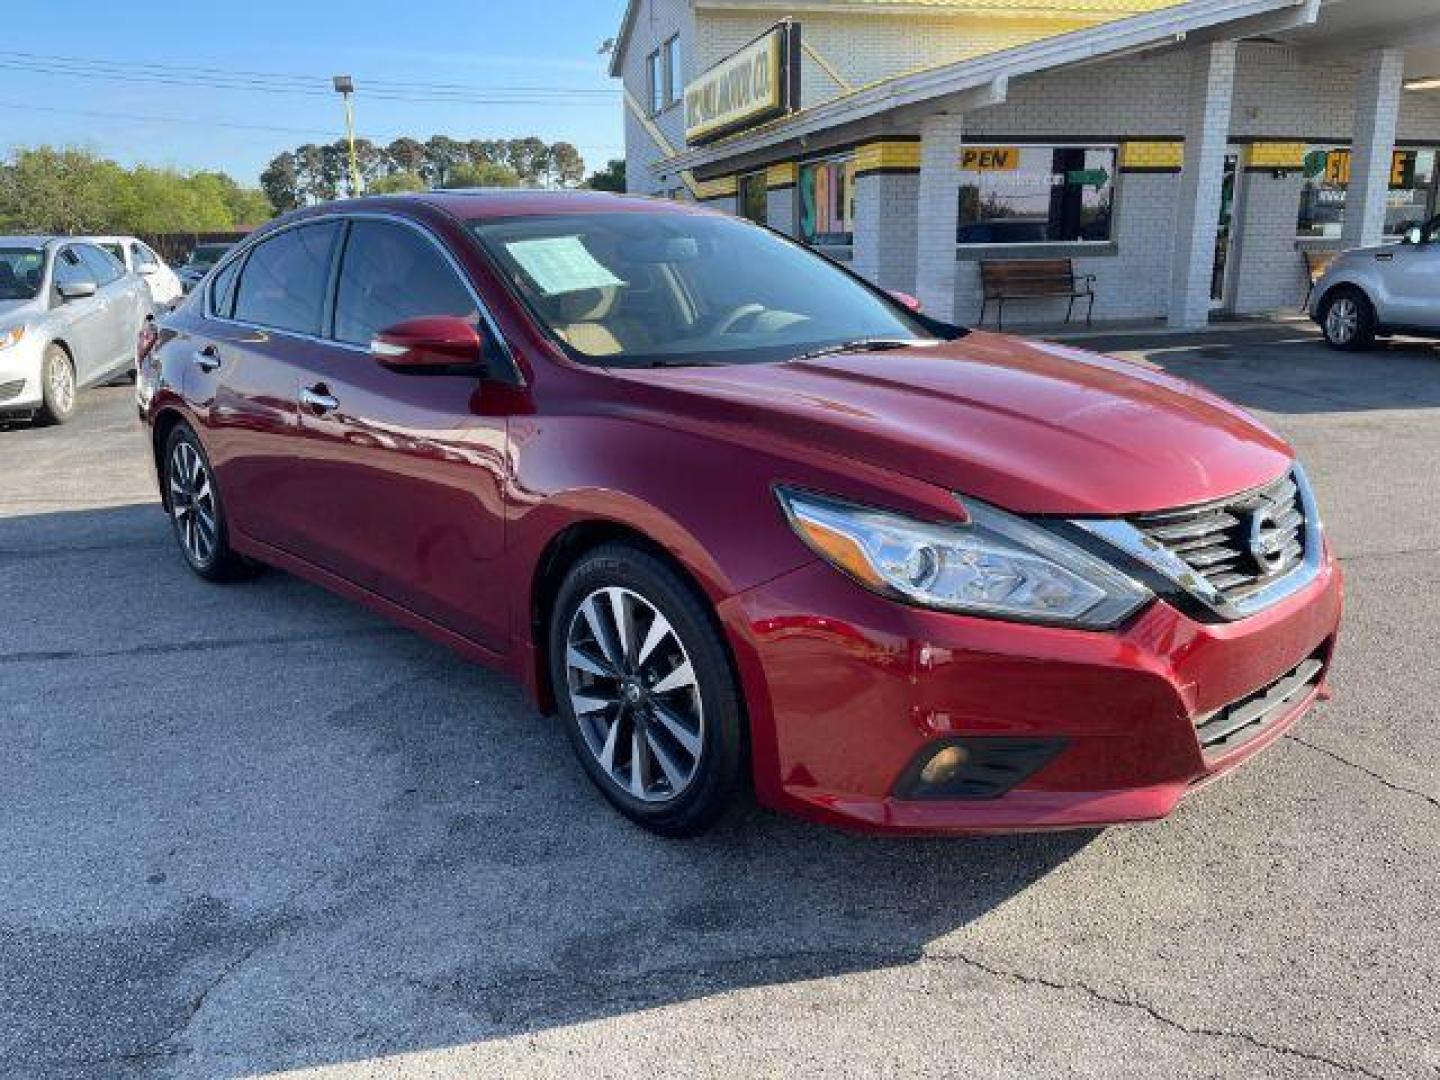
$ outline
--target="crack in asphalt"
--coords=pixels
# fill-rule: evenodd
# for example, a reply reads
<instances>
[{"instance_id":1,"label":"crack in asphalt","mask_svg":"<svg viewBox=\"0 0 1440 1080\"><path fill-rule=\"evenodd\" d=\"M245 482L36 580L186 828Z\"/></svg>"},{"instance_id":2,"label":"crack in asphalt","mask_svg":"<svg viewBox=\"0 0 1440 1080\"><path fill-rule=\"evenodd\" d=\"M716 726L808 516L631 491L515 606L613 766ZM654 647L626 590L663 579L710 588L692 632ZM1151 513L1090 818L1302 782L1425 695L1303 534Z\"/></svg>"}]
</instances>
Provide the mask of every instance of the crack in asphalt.
<instances>
[{"instance_id":1,"label":"crack in asphalt","mask_svg":"<svg viewBox=\"0 0 1440 1080\"><path fill-rule=\"evenodd\" d=\"M408 632L401 627L381 627L300 634L280 634L238 638L215 638L184 642L165 642L145 644L110 650L50 650L0 654L0 664L19 664L41 662L68 661L210 652L255 646L266 646L407 636Z\"/></svg>"},{"instance_id":2,"label":"crack in asphalt","mask_svg":"<svg viewBox=\"0 0 1440 1080\"><path fill-rule=\"evenodd\" d=\"M593 1018L597 1005L611 1014L638 1000L642 1008L649 999L636 991L636 983L687 979L712 985L718 975L735 990L773 985L776 979L744 978L746 972L760 975L764 969L782 968L788 978L796 981L857 972L925 964L958 964L986 975L1020 985L1082 995L1096 1003L1142 1014L1160 1024L1194 1038L1227 1040L1243 1043L1261 1052L1293 1058L1372 1080L1392 1079L1356 1063L1335 1059L1320 1052L1270 1041L1248 1031L1188 1025L1140 999L1106 993L1082 981L1066 981L1005 969L961 952L921 953L877 950L825 949L780 951L649 970L606 981L568 971L533 971L516 973L475 990L481 997L498 996L513 1004L517 988L544 993L546 1000L557 1000L549 992L552 983L563 982L572 1001L576 982L587 987L585 1018ZM445 993L446 987L411 978L404 980L414 988L433 994ZM491 1022L507 1027L511 1025L504 1011L486 1006L483 1010Z\"/></svg>"},{"instance_id":3,"label":"crack in asphalt","mask_svg":"<svg viewBox=\"0 0 1440 1080\"><path fill-rule=\"evenodd\" d=\"M0 562L25 562L95 554L120 555L127 559L135 552L167 550L172 546L169 542L157 540L143 543L129 542L118 550L114 542L79 545L58 546L39 550L0 548Z\"/></svg>"},{"instance_id":4,"label":"crack in asphalt","mask_svg":"<svg viewBox=\"0 0 1440 1080\"><path fill-rule=\"evenodd\" d=\"M1338 561L1346 563L1369 559L1390 558L1440 553L1440 547L1429 546L1429 547L1406 548L1383 551L1369 551L1355 552L1339 556Z\"/></svg>"},{"instance_id":5,"label":"crack in asphalt","mask_svg":"<svg viewBox=\"0 0 1440 1080\"><path fill-rule=\"evenodd\" d=\"M1337 752L1309 741L1294 734L1287 734L1287 739L1359 772L1395 792L1410 795L1421 799L1428 803L1435 809L1440 809L1440 798L1420 790L1395 782L1382 774L1345 757Z\"/></svg>"}]
</instances>

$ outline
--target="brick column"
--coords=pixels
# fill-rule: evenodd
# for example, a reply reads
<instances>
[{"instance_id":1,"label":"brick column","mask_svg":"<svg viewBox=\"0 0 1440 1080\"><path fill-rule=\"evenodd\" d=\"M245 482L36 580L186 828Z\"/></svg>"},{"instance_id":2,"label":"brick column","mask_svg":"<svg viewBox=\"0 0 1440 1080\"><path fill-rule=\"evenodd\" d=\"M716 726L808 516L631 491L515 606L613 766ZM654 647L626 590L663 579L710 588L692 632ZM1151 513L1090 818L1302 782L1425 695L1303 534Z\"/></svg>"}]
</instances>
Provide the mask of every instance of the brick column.
<instances>
[{"instance_id":1,"label":"brick column","mask_svg":"<svg viewBox=\"0 0 1440 1080\"><path fill-rule=\"evenodd\" d=\"M957 260L956 242L959 206L959 162L963 136L963 115L935 114L922 121L920 166L917 196L916 293L927 313L941 320L954 321L956 306Z\"/></svg>"},{"instance_id":2,"label":"brick column","mask_svg":"<svg viewBox=\"0 0 1440 1080\"><path fill-rule=\"evenodd\" d=\"M1236 314L1252 314L1298 308L1307 288L1304 259L1296 246L1296 220L1305 180L1303 164L1307 149L1304 143L1259 143L1251 145L1246 152L1244 190L1234 228L1235 246L1231 256L1236 262L1234 308Z\"/></svg>"},{"instance_id":3,"label":"brick column","mask_svg":"<svg viewBox=\"0 0 1440 1080\"><path fill-rule=\"evenodd\" d=\"M1359 61L1350 182L1348 188L1342 237L1344 247L1374 246L1382 241L1401 97L1403 92L1405 58L1401 49L1383 49L1366 53Z\"/></svg>"},{"instance_id":4,"label":"brick column","mask_svg":"<svg viewBox=\"0 0 1440 1080\"><path fill-rule=\"evenodd\" d=\"M873 171L861 171L857 177L852 269L881 287L908 292L914 292L918 235L919 177L912 167L882 166Z\"/></svg>"},{"instance_id":5,"label":"brick column","mask_svg":"<svg viewBox=\"0 0 1440 1080\"><path fill-rule=\"evenodd\" d=\"M1176 329L1198 329L1208 325L1215 251L1233 99L1237 46L1235 42L1220 42L1201 47L1192 53L1186 116L1186 142L1177 213L1177 231L1173 256L1169 324Z\"/></svg>"}]
</instances>

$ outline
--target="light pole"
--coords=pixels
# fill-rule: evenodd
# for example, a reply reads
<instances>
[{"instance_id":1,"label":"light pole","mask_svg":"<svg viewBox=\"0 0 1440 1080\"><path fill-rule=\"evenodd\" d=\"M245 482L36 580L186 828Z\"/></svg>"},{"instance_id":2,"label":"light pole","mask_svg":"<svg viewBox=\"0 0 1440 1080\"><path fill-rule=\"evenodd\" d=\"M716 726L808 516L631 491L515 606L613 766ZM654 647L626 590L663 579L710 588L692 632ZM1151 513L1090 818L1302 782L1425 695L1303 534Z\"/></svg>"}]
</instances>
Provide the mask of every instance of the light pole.
<instances>
[{"instance_id":1,"label":"light pole","mask_svg":"<svg viewBox=\"0 0 1440 1080\"><path fill-rule=\"evenodd\" d=\"M355 91L354 79L349 75L336 75L333 79L334 88L343 98L345 111L352 195L359 195L361 191L361 180L359 172L355 139L354 116L351 98Z\"/></svg>"}]
</instances>

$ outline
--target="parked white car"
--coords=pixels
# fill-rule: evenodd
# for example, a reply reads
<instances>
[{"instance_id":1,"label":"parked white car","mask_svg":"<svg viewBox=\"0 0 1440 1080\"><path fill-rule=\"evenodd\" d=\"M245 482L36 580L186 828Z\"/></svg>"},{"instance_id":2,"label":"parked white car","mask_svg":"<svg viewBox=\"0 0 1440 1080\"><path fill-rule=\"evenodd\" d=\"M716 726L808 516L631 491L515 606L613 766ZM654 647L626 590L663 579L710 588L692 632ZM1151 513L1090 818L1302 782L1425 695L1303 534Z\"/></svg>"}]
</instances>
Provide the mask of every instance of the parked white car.
<instances>
[{"instance_id":1,"label":"parked white car","mask_svg":"<svg viewBox=\"0 0 1440 1080\"><path fill-rule=\"evenodd\" d=\"M1327 342L1335 348L1354 351L1372 347L1377 336L1400 334L1440 338L1440 217L1425 226L1408 229L1403 243L1350 250L1339 255L1316 286L1310 314L1324 332Z\"/></svg>"},{"instance_id":2,"label":"parked white car","mask_svg":"<svg viewBox=\"0 0 1440 1080\"><path fill-rule=\"evenodd\" d=\"M77 238L101 247L122 262L130 272L137 274L148 284L155 307L168 310L183 298L184 291L181 279L153 249L135 237L121 236L93 236Z\"/></svg>"},{"instance_id":3,"label":"parked white car","mask_svg":"<svg viewBox=\"0 0 1440 1080\"><path fill-rule=\"evenodd\" d=\"M72 416L78 391L108 381L135 368L141 331L153 317L154 305L145 281L95 244L64 237L0 236L0 417L37 416L56 424Z\"/></svg>"}]
</instances>

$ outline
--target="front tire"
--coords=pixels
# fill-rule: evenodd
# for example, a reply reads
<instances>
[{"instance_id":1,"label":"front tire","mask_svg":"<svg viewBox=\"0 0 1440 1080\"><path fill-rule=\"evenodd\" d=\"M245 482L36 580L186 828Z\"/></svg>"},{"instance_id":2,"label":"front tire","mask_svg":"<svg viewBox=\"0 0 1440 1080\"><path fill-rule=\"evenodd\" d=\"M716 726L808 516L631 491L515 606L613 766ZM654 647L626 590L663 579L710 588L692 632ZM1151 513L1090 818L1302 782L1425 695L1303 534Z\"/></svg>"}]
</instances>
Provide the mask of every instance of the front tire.
<instances>
[{"instance_id":1,"label":"front tire","mask_svg":"<svg viewBox=\"0 0 1440 1080\"><path fill-rule=\"evenodd\" d=\"M1331 347L1344 351L1362 351L1373 347L1376 338L1377 322L1373 306L1362 291L1343 286L1327 296L1322 307L1320 323L1327 342Z\"/></svg>"},{"instance_id":2,"label":"front tire","mask_svg":"<svg viewBox=\"0 0 1440 1080\"><path fill-rule=\"evenodd\" d=\"M165 501L182 555L192 571L209 582L227 582L253 576L253 568L230 547L227 520L213 470L198 436L188 425L181 423L172 431L166 442L164 471Z\"/></svg>"},{"instance_id":3,"label":"front tire","mask_svg":"<svg viewBox=\"0 0 1440 1080\"><path fill-rule=\"evenodd\" d=\"M549 630L550 673L562 717L581 764L610 803L643 828L670 837L697 835L720 819L738 786L743 756L743 715L740 694L723 639L707 604L673 567L637 545L616 542L584 555L566 576L552 611Z\"/></svg>"},{"instance_id":4,"label":"front tire","mask_svg":"<svg viewBox=\"0 0 1440 1080\"><path fill-rule=\"evenodd\" d=\"M70 356L62 346L52 343L44 350L41 367L42 404L38 416L42 423L56 425L68 422L74 415L77 393L75 369Z\"/></svg>"}]
</instances>

